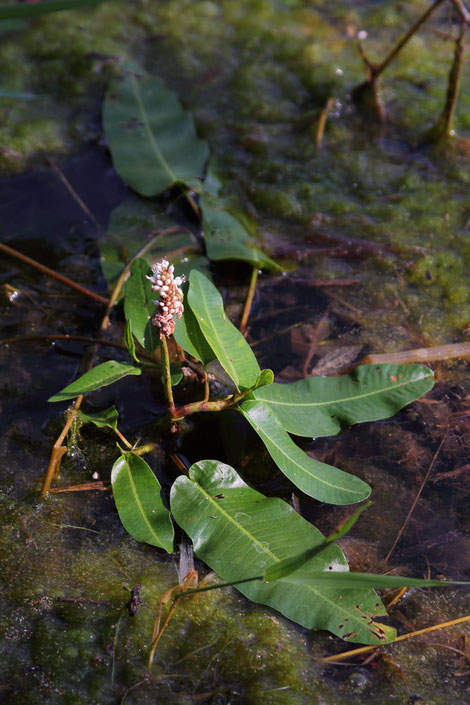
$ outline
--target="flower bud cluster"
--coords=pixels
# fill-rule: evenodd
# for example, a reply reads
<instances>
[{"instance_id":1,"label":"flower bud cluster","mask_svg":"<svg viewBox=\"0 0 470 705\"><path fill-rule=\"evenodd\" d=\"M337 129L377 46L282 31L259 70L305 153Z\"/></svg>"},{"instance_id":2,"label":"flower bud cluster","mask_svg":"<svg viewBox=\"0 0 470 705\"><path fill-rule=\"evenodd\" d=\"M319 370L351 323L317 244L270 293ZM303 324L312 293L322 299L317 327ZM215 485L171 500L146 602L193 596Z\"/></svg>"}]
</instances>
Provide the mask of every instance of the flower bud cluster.
<instances>
[{"instance_id":1,"label":"flower bud cluster","mask_svg":"<svg viewBox=\"0 0 470 705\"><path fill-rule=\"evenodd\" d=\"M152 291L159 291L160 300L153 302L157 305L157 309L152 319L152 323L156 326L160 328L160 336L169 336L173 334L175 327L175 323L173 319L174 314L180 319L184 310L182 301L183 295L180 286L185 280L184 275L180 277L174 277L174 266L169 264L170 263L164 259L152 267L152 276L145 277L150 280L152 284Z\"/></svg>"}]
</instances>

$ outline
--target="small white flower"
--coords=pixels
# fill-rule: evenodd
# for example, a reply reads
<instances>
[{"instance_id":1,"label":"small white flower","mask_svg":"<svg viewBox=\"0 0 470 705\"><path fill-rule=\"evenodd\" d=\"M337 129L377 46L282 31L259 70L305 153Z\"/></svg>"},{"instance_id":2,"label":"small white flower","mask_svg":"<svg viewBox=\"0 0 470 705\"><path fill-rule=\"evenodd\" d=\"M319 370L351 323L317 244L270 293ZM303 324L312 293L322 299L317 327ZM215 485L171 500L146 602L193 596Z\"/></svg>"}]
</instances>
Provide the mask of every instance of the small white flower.
<instances>
[{"instance_id":1,"label":"small white flower","mask_svg":"<svg viewBox=\"0 0 470 705\"><path fill-rule=\"evenodd\" d=\"M180 320L184 309L182 301L183 295L179 287L184 283L185 279L184 275L179 277L174 278L174 266L169 264L167 260L164 259L152 267L152 276L145 276L152 284L152 291L158 291L161 299L153 302L159 307L152 318L152 323L156 326L160 328L160 335L170 336L174 332L175 324L173 317L174 313Z\"/></svg>"}]
</instances>

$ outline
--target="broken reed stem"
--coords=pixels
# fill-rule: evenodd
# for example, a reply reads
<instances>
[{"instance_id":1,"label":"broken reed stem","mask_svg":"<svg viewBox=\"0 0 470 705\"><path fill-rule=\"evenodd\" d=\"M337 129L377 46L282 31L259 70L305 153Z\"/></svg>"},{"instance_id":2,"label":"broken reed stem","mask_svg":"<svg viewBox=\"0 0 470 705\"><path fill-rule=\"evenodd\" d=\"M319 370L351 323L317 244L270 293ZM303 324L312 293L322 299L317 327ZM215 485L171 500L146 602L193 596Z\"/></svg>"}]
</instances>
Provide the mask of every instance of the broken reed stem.
<instances>
[{"instance_id":1,"label":"broken reed stem","mask_svg":"<svg viewBox=\"0 0 470 705\"><path fill-rule=\"evenodd\" d=\"M67 447L62 444L71 426L73 419L73 412L77 412L81 405L83 398L82 394L75 399L72 412L69 412L66 423L53 447L48 467L43 482L40 495L43 499L49 491L53 479L58 476L63 455L67 452ZM138 252L125 266L115 286L110 298L107 302L106 310L98 332L102 333L108 326L110 313L120 294L128 275L133 262L149 250L160 236L180 231L180 227L175 226L161 231L156 232L149 242L142 248ZM98 343L91 350L88 363L85 367L85 372L93 367L98 351Z\"/></svg>"},{"instance_id":2,"label":"broken reed stem","mask_svg":"<svg viewBox=\"0 0 470 705\"><path fill-rule=\"evenodd\" d=\"M171 417L173 419L175 415L175 405L172 391L170 363L167 343L166 336L162 334L160 339L163 383L166 401L167 401L167 407Z\"/></svg>"},{"instance_id":3,"label":"broken reed stem","mask_svg":"<svg viewBox=\"0 0 470 705\"><path fill-rule=\"evenodd\" d=\"M425 486L439 454L443 444L447 436L445 432L435 453L430 464L413 502L392 546L387 554L385 560L386 563L389 559L399 541L420 498L422 492Z\"/></svg>"},{"instance_id":4,"label":"broken reed stem","mask_svg":"<svg viewBox=\"0 0 470 705\"><path fill-rule=\"evenodd\" d=\"M160 629L161 616L163 608L163 603L159 603L157 610L156 619L155 619L147 665L148 670L150 671L152 667L155 655L155 652L159 642L169 624L178 605L178 598L176 598L171 606L163 624Z\"/></svg>"},{"instance_id":5,"label":"broken reed stem","mask_svg":"<svg viewBox=\"0 0 470 705\"><path fill-rule=\"evenodd\" d=\"M470 25L470 13L468 12L463 4L462 0L451 0L453 4L460 16L463 22Z\"/></svg>"},{"instance_id":6,"label":"broken reed stem","mask_svg":"<svg viewBox=\"0 0 470 705\"><path fill-rule=\"evenodd\" d=\"M103 229L101 225L92 212L91 212L67 178L60 169L53 161L50 157L46 157L46 160L50 166L54 169L59 178L72 197L87 216L100 230Z\"/></svg>"},{"instance_id":7,"label":"broken reed stem","mask_svg":"<svg viewBox=\"0 0 470 705\"><path fill-rule=\"evenodd\" d=\"M185 189L184 192L186 198L198 219L202 218L201 217L201 213L199 208L196 202L189 191Z\"/></svg>"},{"instance_id":8,"label":"broken reed stem","mask_svg":"<svg viewBox=\"0 0 470 705\"><path fill-rule=\"evenodd\" d=\"M251 309L255 292L258 275L258 267L254 266L252 272L248 292L239 329L242 334L245 332L246 327Z\"/></svg>"},{"instance_id":9,"label":"broken reed stem","mask_svg":"<svg viewBox=\"0 0 470 705\"><path fill-rule=\"evenodd\" d=\"M398 602L401 598L406 592L408 588L407 587L403 587L398 590L398 591L393 597L386 605L387 611Z\"/></svg>"},{"instance_id":10,"label":"broken reed stem","mask_svg":"<svg viewBox=\"0 0 470 705\"><path fill-rule=\"evenodd\" d=\"M302 370L303 377L308 377L308 369L315 353L321 338L325 335L328 335L329 327L329 322L328 309L318 323L317 323L309 340L309 346Z\"/></svg>"},{"instance_id":11,"label":"broken reed stem","mask_svg":"<svg viewBox=\"0 0 470 705\"><path fill-rule=\"evenodd\" d=\"M95 481L91 482L59 488L50 489L50 493L52 494L68 492L89 491L91 490L108 491L111 489L111 485L100 481ZM93 530L87 529L91 532Z\"/></svg>"},{"instance_id":12,"label":"broken reed stem","mask_svg":"<svg viewBox=\"0 0 470 705\"><path fill-rule=\"evenodd\" d=\"M446 360L458 358L464 358L470 356L470 343L461 343L449 344L424 348L419 348L392 353L376 354L370 354L361 359L358 365L369 364L382 364L395 363L399 364L410 363L421 363Z\"/></svg>"},{"instance_id":13,"label":"broken reed stem","mask_svg":"<svg viewBox=\"0 0 470 705\"><path fill-rule=\"evenodd\" d=\"M450 627L470 621L470 615L465 616L415 631L397 637L394 641L387 644L365 646L335 655L319 659L319 663L331 663L340 662L349 658L357 656L374 650L378 648L383 648L386 646L390 646L399 642L437 630Z\"/></svg>"},{"instance_id":14,"label":"broken reed stem","mask_svg":"<svg viewBox=\"0 0 470 705\"><path fill-rule=\"evenodd\" d=\"M370 67L373 79L377 79L394 59L417 31L428 19L431 15L444 0L436 0L426 11L411 27L408 31L397 43L382 62L380 64Z\"/></svg>"},{"instance_id":15,"label":"broken reed stem","mask_svg":"<svg viewBox=\"0 0 470 705\"><path fill-rule=\"evenodd\" d=\"M107 346L116 348L128 352L127 348L124 344L109 340L85 336L69 334L38 334L34 335L23 335L0 339L0 344L9 344L18 342L33 341L73 341L84 342L92 344ZM143 350L139 352L140 357L149 361L155 363L154 357Z\"/></svg>"},{"instance_id":16,"label":"broken reed stem","mask_svg":"<svg viewBox=\"0 0 470 705\"><path fill-rule=\"evenodd\" d=\"M16 258L37 269L48 276L55 279L65 285L76 290L101 304L108 304L108 299L101 296L78 284L72 280L29 257L2 243L0 243L0 251L2 251L6 254Z\"/></svg>"},{"instance_id":17,"label":"broken reed stem","mask_svg":"<svg viewBox=\"0 0 470 705\"><path fill-rule=\"evenodd\" d=\"M369 110L373 110L380 121L383 122L386 120L386 112L380 92L380 79L383 72L395 58L412 37L444 0L436 0L426 11L410 28L403 37L399 40L381 63L375 64L368 59L360 42L359 43L359 51L365 67L366 79L364 82L354 89L352 94L355 102L361 104Z\"/></svg>"},{"instance_id":18,"label":"broken reed stem","mask_svg":"<svg viewBox=\"0 0 470 705\"><path fill-rule=\"evenodd\" d=\"M445 105L443 111L436 124L428 134L428 140L438 140L451 135L455 111L457 104L460 91L462 68L463 64L465 31L467 26L466 22L462 21L461 23L459 35L455 41L454 59L449 74Z\"/></svg>"},{"instance_id":19,"label":"broken reed stem","mask_svg":"<svg viewBox=\"0 0 470 705\"><path fill-rule=\"evenodd\" d=\"M328 116L332 109L334 105L335 100L333 97L329 97L325 105L320 114L317 125L315 137L315 142L317 147L321 147L322 145L324 133Z\"/></svg>"},{"instance_id":20,"label":"broken reed stem","mask_svg":"<svg viewBox=\"0 0 470 705\"><path fill-rule=\"evenodd\" d=\"M73 409L69 410L66 422L59 436L54 444L51 454L49 463L43 482L40 496L42 498L48 493L53 480L59 473L62 456L67 452L67 447L62 445L67 434L70 429L74 419L75 414L79 407L83 398L83 394L75 400Z\"/></svg>"}]
</instances>

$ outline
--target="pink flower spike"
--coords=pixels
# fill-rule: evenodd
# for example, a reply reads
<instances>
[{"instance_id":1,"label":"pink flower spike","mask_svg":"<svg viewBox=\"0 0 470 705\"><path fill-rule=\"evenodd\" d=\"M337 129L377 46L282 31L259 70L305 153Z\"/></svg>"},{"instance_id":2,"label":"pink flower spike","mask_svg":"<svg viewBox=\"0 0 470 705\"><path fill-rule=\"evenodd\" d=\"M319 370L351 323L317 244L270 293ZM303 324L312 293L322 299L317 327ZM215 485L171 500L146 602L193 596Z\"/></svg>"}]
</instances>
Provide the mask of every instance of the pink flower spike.
<instances>
[{"instance_id":1,"label":"pink flower spike","mask_svg":"<svg viewBox=\"0 0 470 705\"><path fill-rule=\"evenodd\" d=\"M178 320L182 316L184 309L182 301L183 295L179 287L184 283L185 279L184 275L174 278L174 266L169 264L167 260L163 259L152 267L152 276L145 276L152 284L152 291L158 291L160 296L160 300L154 302L157 307L157 310L152 318L152 322L155 326L160 328L160 336L169 336L173 334L175 327L175 323L172 316L176 313Z\"/></svg>"}]
</instances>

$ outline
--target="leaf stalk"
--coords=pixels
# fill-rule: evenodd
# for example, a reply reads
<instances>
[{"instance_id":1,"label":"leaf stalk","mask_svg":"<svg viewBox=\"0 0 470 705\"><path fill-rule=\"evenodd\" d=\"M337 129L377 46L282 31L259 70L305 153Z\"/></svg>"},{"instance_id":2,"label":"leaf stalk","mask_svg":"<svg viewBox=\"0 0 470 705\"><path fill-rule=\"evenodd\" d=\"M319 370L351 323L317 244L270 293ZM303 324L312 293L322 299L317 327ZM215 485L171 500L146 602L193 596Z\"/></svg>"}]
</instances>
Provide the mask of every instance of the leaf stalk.
<instances>
[{"instance_id":1,"label":"leaf stalk","mask_svg":"<svg viewBox=\"0 0 470 705\"><path fill-rule=\"evenodd\" d=\"M168 410L173 421L176 411L174 401L171 382L170 362L167 341L165 335L161 335L160 341L163 381L165 397L166 398Z\"/></svg>"}]
</instances>

